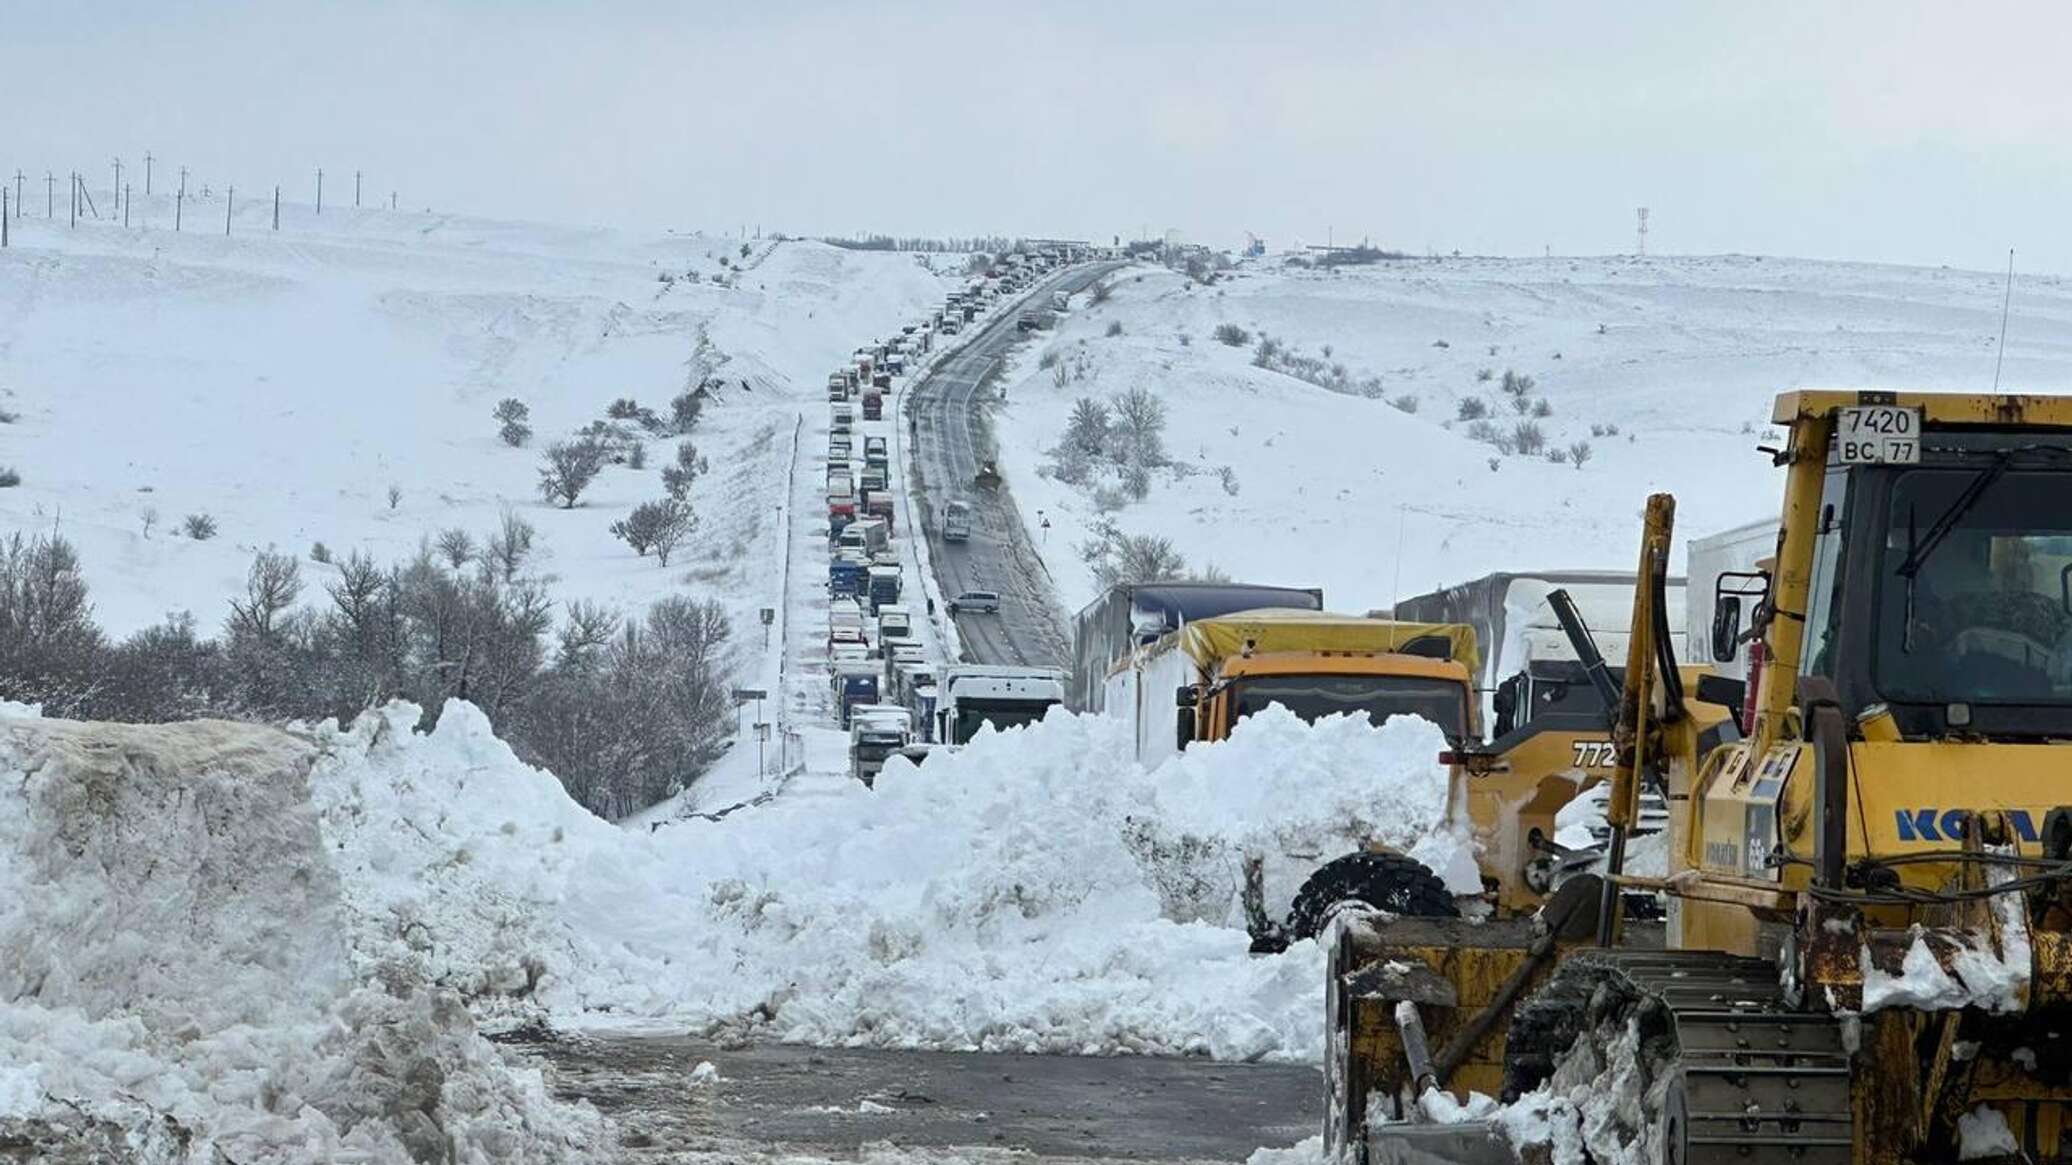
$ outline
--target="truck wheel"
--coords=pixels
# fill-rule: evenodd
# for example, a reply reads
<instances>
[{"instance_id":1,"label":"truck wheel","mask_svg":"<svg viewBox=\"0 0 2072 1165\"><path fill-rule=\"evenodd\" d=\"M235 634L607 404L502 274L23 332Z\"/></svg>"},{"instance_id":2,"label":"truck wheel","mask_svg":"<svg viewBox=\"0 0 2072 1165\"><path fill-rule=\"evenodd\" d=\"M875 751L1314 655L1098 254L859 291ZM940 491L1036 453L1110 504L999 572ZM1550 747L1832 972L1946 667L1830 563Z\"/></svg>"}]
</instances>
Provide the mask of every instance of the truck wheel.
<instances>
[{"instance_id":1,"label":"truck wheel","mask_svg":"<svg viewBox=\"0 0 2072 1165\"><path fill-rule=\"evenodd\" d=\"M1332 910L1342 903L1355 902L1392 914L1422 917L1458 917L1458 909L1442 881L1428 867L1404 855L1384 852L1357 852L1331 861L1312 874L1295 895L1287 927L1293 939L1314 939L1323 928Z\"/></svg>"}]
</instances>

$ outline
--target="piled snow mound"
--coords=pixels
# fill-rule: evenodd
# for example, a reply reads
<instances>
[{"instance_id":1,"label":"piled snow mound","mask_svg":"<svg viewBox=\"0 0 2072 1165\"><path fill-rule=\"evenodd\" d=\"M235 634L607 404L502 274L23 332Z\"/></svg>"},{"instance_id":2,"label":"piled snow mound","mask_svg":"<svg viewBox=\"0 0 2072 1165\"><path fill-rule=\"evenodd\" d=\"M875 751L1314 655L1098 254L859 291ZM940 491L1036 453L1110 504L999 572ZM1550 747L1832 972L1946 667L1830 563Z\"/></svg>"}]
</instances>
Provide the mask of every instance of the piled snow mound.
<instances>
[{"instance_id":1,"label":"piled snow mound","mask_svg":"<svg viewBox=\"0 0 2072 1165\"><path fill-rule=\"evenodd\" d=\"M872 791L856 785L630 836L569 803L552 776L517 762L474 707L451 702L429 735L412 731L419 711L401 704L323 736L312 788L344 882L358 948L421 947L435 974L486 1009L543 1007L558 1023L597 1023L600 1016L668 1021L726 1037L761 1036L820 1043L1065 1052L1193 1052L1228 1058L1315 1059L1322 1054L1321 953L1305 942L1281 958L1251 958L1243 931L1169 917L1160 892L1172 873L1145 855L1143 837L1194 839L1189 859L1201 866L1248 844L1297 841L1342 850L1370 832L1403 841L1437 821L1445 793L1437 730L1408 721L1377 729L1355 719L1308 727L1278 710L1247 721L1227 744L1196 748L1152 773L1135 766L1120 722L1055 712L1042 725L1003 734L987 732L962 751L889 764Z\"/></svg>"},{"instance_id":2,"label":"piled snow mound","mask_svg":"<svg viewBox=\"0 0 2072 1165\"><path fill-rule=\"evenodd\" d=\"M146 1162L443 1160L449 1143L459 1160L552 1160L593 1139L594 1119L554 1105L535 1074L508 1071L452 993L429 989L406 962L375 968L355 959L346 943L339 881L320 839L306 781L314 749L281 731L223 722L133 726L44 720L17 705L0 712L0 1132L27 1140L41 1154Z\"/></svg>"}]
</instances>

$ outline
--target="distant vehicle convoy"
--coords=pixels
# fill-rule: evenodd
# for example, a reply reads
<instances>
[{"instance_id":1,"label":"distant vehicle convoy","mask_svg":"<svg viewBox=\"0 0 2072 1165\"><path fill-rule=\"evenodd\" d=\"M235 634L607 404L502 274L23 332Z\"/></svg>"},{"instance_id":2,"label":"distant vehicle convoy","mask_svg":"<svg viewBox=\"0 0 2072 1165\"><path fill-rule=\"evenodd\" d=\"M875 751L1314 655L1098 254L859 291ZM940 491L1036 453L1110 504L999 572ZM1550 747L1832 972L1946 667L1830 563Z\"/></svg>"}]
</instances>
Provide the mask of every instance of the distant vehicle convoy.
<instances>
[{"instance_id":1,"label":"distant vehicle convoy","mask_svg":"<svg viewBox=\"0 0 2072 1165\"><path fill-rule=\"evenodd\" d=\"M828 643L831 692L840 724L850 734L851 774L869 786L893 754L918 762L934 747L962 745L987 726L1003 729L1034 721L1065 698L1065 675L1053 669L936 665L928 661L919 620L909 601L896 539L888 434L874 429L891 418L886 398L941 335L955 335L1032 283L1037 274L1069 261L1062 250L1004 256L994 269L946 297L941 309L926 320L902 326L898 334L860 347L827 378L829 417L826 468L829 553L827 584L829 599ZM945 507L941 534L948 541L964 541L970 534L972 511L968 501L952 500ZM975 589L947 602L950 614L999 611L999 594ZM997 485L998 474L988 462L980 479Z\"/></svg>"}]
</instances>

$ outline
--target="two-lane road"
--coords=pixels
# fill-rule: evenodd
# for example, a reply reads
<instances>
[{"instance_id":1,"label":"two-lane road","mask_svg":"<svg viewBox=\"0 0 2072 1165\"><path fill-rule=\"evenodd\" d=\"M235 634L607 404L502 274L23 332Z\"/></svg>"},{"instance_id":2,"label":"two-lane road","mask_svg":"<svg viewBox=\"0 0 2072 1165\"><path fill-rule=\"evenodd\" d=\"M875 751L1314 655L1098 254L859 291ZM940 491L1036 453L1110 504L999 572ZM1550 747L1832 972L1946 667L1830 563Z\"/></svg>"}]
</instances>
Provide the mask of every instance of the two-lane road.
<instances>
[{"instance_id":1,"label":"two-lane road","mask_svg":"<svg viewBox=\"0 0 2072 1165\"><path fill-rule=\"evenodd\" d=\"M907 408L914 439L910 445L913 502L920 513L942 594L947 598L968 590L991 590L1002 596L1000 613L959 615L958 628L968 662L1066 667L1069 662L1069 636L1046 570L1029 542L1028 530L1005 483L993 491L978 489L973 482L982 458L979 386L1023 336L1017 329L1018 310L1001 311L963 349L909 389ZM1106 263L1073 267L1044 279L1027 301L1031 310L1045 310L1054 291L1077 292L1121 265ZM945 501L962 498L973 507L970 540L948 543L941 537L940 518Z\"/></svg>"}]
</instances>

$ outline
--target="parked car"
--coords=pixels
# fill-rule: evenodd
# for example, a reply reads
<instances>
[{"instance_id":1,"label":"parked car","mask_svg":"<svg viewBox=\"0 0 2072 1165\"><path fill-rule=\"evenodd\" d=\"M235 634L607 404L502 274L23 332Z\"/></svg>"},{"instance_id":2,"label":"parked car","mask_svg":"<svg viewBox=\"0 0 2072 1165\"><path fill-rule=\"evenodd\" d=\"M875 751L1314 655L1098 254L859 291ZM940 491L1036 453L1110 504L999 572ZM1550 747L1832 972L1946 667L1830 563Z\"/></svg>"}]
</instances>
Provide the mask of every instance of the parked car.
<instances>
[{"instance_id":1,"label":"parked car","mask_svg":"<svg viewBox=\"0 0 2072 1165\"><path fill-rule=\"evenodd\" d=\"M1001 605L999 593L985 590L966 590L947 602L948 610L952 615L964 612L998 613Z\"/></svg>"}]
</instances>

